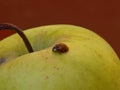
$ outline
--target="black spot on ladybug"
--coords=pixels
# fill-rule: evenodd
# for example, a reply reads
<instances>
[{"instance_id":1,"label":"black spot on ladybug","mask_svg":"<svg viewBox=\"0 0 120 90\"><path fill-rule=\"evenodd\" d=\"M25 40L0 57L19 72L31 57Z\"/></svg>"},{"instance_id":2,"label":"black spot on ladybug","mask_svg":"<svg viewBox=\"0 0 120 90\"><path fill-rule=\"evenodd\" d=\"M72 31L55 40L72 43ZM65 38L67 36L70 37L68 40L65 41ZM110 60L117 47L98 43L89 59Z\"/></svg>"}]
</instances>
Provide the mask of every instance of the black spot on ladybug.
<instances>
[{"instance_id":1,"label":"black spot on ladybug","mask_svg":"<svg viewBox=\"0 0 120 90\"><path fill-rule=\"evenodd\" d=\"M60 44L56 44L52 49L53 52L62 53L68 52L69 49L68 46L63 43L58 43Z\"/></svg>"}]
</instances>

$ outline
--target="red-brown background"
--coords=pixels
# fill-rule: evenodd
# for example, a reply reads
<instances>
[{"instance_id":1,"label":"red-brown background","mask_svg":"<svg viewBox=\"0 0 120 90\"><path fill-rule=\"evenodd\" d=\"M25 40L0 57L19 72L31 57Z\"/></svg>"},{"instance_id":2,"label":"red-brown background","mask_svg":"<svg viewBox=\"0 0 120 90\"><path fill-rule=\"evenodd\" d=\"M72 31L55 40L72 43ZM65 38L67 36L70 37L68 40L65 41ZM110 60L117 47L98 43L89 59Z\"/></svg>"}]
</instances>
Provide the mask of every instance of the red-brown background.
<instances>
[{"instance_id":1,"label":"red-brown background","mask_svg":"<svg viewBox=\"0 0 120 90\"><path fill-rule=\"evenodd\" d=\"M109 42L116 52L117 52L118 56L120 56L120 32L120 2L117 2L120 0L0 0L0 23L9 22L17 25L23 29L31 28L36 26L52 24L57 24L64 23L78 25L92 30L100 35L106 40ZM0 39L2 39L14 33L15 32L7 31L0 31Z\"/></svg>"}]
</instances>

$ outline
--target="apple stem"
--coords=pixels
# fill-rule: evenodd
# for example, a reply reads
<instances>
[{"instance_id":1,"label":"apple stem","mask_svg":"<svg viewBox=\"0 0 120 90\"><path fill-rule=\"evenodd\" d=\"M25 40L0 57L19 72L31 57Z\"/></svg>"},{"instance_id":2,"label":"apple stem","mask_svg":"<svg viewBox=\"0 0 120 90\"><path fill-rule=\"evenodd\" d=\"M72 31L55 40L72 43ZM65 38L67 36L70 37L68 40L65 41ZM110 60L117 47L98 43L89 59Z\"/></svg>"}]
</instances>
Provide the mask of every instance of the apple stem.
<instances>
[{"instance_id":1,"label":"apple stem","mask_svg":"<svg viewBox=\"0 0 120 90\"><path fill-rule=\"evenodd\" d=\"M33 49L29 41L26 36L21 29L16 26L12 24L5 23L1 23L3 24L0 24L0 30L7 30L5 29L10 30L14 30L20 35L24 42L24 43L26 46L30 54L32 51L33 53Z\"/></svg>"}]
</instances>

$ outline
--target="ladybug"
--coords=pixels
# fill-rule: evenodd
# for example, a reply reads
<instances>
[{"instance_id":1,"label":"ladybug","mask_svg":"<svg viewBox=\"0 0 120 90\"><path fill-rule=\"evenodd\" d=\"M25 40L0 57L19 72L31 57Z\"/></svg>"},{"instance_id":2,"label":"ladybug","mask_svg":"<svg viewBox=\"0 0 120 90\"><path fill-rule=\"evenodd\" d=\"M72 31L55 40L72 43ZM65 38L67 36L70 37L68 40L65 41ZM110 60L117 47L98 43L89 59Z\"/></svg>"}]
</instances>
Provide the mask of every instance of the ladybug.
<instances>
[{"instance_id":1,"label":"ladybug","mask_svg":"<svg viewBox=\"0 0 120 90\"><path fill-rule=\"evenodd\" d=\"M58 43L60 44L56 44L52 49L53 52L62 53L68 52L69 49L68 46L63 43Z\"/></svg>"}]
</instances>

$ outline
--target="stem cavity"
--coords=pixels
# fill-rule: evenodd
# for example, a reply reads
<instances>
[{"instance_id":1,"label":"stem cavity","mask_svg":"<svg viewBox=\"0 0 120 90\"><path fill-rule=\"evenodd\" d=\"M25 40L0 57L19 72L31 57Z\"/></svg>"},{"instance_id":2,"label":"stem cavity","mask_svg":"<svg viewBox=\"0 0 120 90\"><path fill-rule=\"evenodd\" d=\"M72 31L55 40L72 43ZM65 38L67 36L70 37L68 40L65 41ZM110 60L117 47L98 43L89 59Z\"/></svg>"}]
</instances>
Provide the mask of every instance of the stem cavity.
<instances>
[{"instance_id":1,"label":"stem cavity","mask_svg":"<svg viewBox=\"0 0 120 90\"><path fill-rule=\"evenodd\" d=\"M24 42L24 43L26 47L29 52L29 53L33 52L33 49L29 41L26 36L21 29L16 26L12 24L5 23L1 23L3 24L0 24L0 30L13 30L17 32L21 37Z\"/></svg>"}]
</instances>

